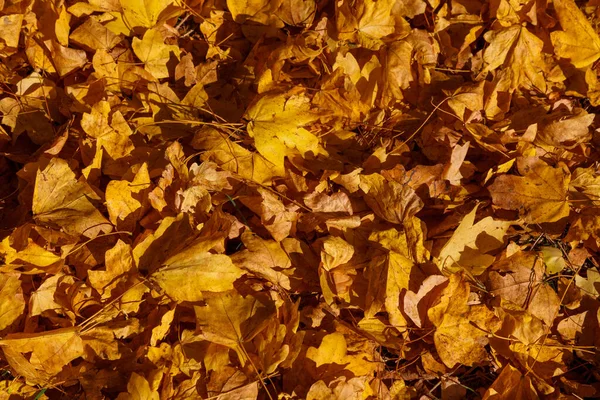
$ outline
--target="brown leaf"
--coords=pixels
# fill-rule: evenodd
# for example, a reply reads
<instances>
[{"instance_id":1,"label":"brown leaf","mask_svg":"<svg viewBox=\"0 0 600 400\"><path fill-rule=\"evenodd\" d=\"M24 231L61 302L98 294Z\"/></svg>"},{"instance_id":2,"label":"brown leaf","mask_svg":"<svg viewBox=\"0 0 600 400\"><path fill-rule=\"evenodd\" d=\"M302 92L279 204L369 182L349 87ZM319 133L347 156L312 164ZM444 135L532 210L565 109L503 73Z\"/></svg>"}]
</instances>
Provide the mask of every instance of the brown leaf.
<instances>
[{"instance_id":1,"label":"brown leaf","mask_svg":"<svg viewBox=\"0 0 600 400\"><path fill-rule=\"evenodd\" d=\"M559 165L555 168L548 165L543 162L539 161L520 169L524 176L505 175L499 176L489 188L494 204L505 209L517 210L526 223L555 222L569 215L569 206L567 195L570 179L570 174L564 165Z\"/></svg>"}]
</instances>

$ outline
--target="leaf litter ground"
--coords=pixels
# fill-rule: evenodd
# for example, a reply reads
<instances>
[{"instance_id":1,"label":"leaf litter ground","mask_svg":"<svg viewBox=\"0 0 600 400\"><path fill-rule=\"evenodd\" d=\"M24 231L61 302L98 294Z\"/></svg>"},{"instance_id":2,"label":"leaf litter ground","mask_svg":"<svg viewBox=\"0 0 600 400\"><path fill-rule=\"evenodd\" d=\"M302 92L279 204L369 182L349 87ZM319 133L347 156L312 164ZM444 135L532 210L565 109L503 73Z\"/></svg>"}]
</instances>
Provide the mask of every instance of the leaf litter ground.
<instances>
[{"instance_id":1,"label":"leaf litter ground","mask_svg":"<svg viewBox=\"0 0 600 400\"><path fill-rule=\"evenodd\" d=\"M598 269L600 236L599 17L598 1L354 0L325 1L303 0L92 0L86 1L0 0L0 397L35 399L536 399L600 398L600 273Z\"/></svg>"}]
</instances>

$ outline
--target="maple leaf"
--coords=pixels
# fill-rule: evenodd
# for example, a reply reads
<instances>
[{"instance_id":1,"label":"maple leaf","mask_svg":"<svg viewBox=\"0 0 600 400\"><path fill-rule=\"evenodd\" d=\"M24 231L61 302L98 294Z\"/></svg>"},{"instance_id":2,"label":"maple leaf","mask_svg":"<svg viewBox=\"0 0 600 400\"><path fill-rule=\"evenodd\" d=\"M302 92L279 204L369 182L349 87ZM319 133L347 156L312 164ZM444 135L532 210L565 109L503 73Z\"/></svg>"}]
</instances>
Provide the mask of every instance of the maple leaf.
<instances>
[{"instance_id":1,"label":"maple leaf","mask_svg":"<svg viewBox=\"0 0 600 400\"><path fill-rule=\"evenodd\" d=\"M215 254L201 251L202 245L200 241L200 246L192 246L188 249L167 259L164 265L151 276L165 292L176 301L198 301L203 299L203 292L222 292L233 289L233 282L245 273L237 267L227 255Z\"/></svg>"},{"instance_id":2,"label":"maple leaf","mask_svg":"<svg viewBox=\"0 0 600 400\"><path fill-rule=\"evenodd\" d=\"M88 18L85 22L78 27L69 35L69 39L88 50L96 51L101 49L104 50L110 50L118 44L121 40L121 38L108 29L94 18Z\"/></svg>"},{"instance_id":3,"label":"maple leaf","mask_svg":"<svg viewBox=\"0 0 600 400\"><path fill-rule=\"evenodd\" d=\"M469 389L487 399L555 397L563 393L584 399L597 396L596 358L600 277L596 264L600 243L598 123L600 39L595 27L594 2L513 0L441 2L437 0L340 0L328 3L311 0L180 1L168 0L76 0L65 2L0 0L0 361L6 373L0 375L0 390L20 398L71 398L168 399L213 398L232 400L270 397L319 399L418 398L464 399ZM474 373L495 373L493 379L474 379ZM389 369L390 359L401 365L401 375Z\"/></svg>"},{"instance_id":4,"label":"maple leaf","mask_svg":"<svg viewBox=\"0 0 600 400\"><path fill-rule=\"evenodd\" d=\"M244 232L241 238L247 249L233 255L232 260L236 265L266 279L274 284L278 285L286 289L290 289L290 281L288 276L286 276L285 270L292 266L288 256L278 243L271 240L265 240L249 232Z\"/></svg>"},{"instance_id":5,"label":"maple leaf","mask_svg":"<svg viewBox=\"0 0 600 400\"><path fill-rule=\"evenodd\" d=\"M115 246L106 252L105 257L105 263L106 271L97 271L93 270L88 272L88 276L91 284L96 290L102 294L102 297L110 297L112 290L116 288L118 284L124 281L129 277L125 275L134 267L131 246L120 240L119 240Z\"/></svg>"},{"instance_id":6,"label":"maple leaf","mask_svg":"<svg viewBox=\"0 0 600 400\"><path fill-rule=\"evenodd\" d=\"M246 354L243 349L244 342L250 341L267 326L269 319L275 311L273 304L250 295L244 296L235 291L213 294L204 298L206 305L194 307L198 326L202 331L200 338L232 348L236 351L241 362L245 363L247 359Z\"/></svg>"},{"instance_id":7,"label":"maple leaf","mask_svg":"<svg viewBox=\"0 0 600 400\"><path fill-rule=\"evenodd\" d=\"M146 163L142 164L131 182L113 180L106 186L106 204L111 222L120 229L132 229L133 226L143 210L144 203L140 202L149 188L151 184Z\"/></svg>"},{"instance_id":8,"label":"maple leaf","mask_svg":"<svg viewBox=\"0 0 600 400\"><path fill-rule=\"evenodd\" d=\"M557 0L553 2L562 30L551 33L551 39L557 55L561 57L569 59L574 66L578 68L582 68L590 65L600 57L600 38L585 16L572 0Z\"/></svg>"},{"instance_id":9,"label":"maple leaf","mask_svg":"<svg viewBox=\"0 0 600 400\"><path fill-rule=\"evenodd\" d=\"M503 246L506 233L511 224L511 221L503 221L495 220L491 217L486 217L475 224L475 218L478 207L477 204L470 213L465 216L448 241L441 250L438 259L438 265L442 272L456 272L462 268L475 275L480 275L489 266L494 262L496 257L486 254Z\"/></svg>"},{"instance_id":10,"label":"maple leaf","mask_svg":"<svg viewBox=\"0 0 600 400\"><path fill-rule=\"evenodd\" d=\"M145 399L152 400L159 400L160 398L159 394L156 390L152 390L148 381L144 376L140 375L135 372L133 372L130 377L127 386L127 392L119 394L118 399L123 400L141 400Z\"/></svg>"},{"instance_id":11,"label":"maple leaf","mask_svg":"<svg viewBox=\"0 0 600 400\"><path fill-rule=\"evenodd\" d=\"M258 154L252 153L238 144L231 141L226 134L220 132L214 129L208 128L199 131L194 137L193 144L195 148L208 150L203 154L203 159L212 161L225 170L233 172L245 179L251 180L261 184L270 183L273 177L277 175L268 159Z\"/></svg>"},{"instance_id":12,"label":"maple leaf","mask_svg":"<svg viewBox=\"0 0 600 400\"><path fill-rule=\"evenodd\" d=\"M64 328L48 332L34 333L24 333L10 334L0 341L0 345L12 366L17 370L25 372L26 376L31 377L33 381L37 381L41 383L36 375L37 371L44 372L48 374L56 374L62 370L68 363L83 355L83 344L79 334L79 328ZM22 355L27 353L32 353L27 361ZM26 369L31 367L31 371Z\"/></svg>"},{"instance_id":13,"label":"maple leaf","mask_svg":"<svg viewBox=\"0 0 600 400\"><path fill-rule=\"evenodd\" d=\"M77 180L75 174L69 167L67 161L57 158L52 158L45 169L37 171L33 196L33 204L32 209L35 219L41 223L57 226L63 229L68 233L74 235L82 235L93 238L101 232L108 232L112 231L112 226L97 209L95 203L99 203L100 197L84 182Z\"/></svg>"},{"instance_id":14,"label":"maple leaf","mask_svg":"<svg viewBox=\"0 0 600 400\"><path fill-rule=\"evenodd\" d=\"M171 0L126 0L128 1L119 0L120 5L122 8L122 16L123 20L130 29L138 27L153 28L160 19L170 17L177 15L170 14L164 15L168 13L167 8L175 1Z\"/></svg>"},{"instance_id":15,"label":"maple leaf","mask_svg":"<svg viewBox=\"0 0 600 400\"><path fill-rule=\"evenodd\" d=\"M4 258L4 262L7 264L4 268L8 267L13 268L26 267L29 273L33 273L45 271L49 272L61 263L61 257L47 250L35 243L32 239L28 238L26 246L17 250L11 244L11 237L6 237L0 244L0 252Z\"/></svg>"},{"instance_id":16,"label":"maple leaf","mask_svg":"<svg viewBox=\"0 0 600 400\"><path fill-rule=\"evenodd\" d=\"M539 398L538 394L530 377L522 374L518 369L509 364L504 367L502 371L484 395L483 400L507 400L516 398L523 399L529 399L533 400Z\"/></svg>"},{"instance_id":17,"label":"maple leaf","mask_svg":"<svg viewBox=\"0 0 600 400\"><path fill-rule=\"evenodd\" d=\"M19 278L19 274L3 274L0 278L0 315L2 315L2 319L0 322L0 330L3 330L9 326L21 316L25 307L25 302Z\"/></svg>"},{"instance_id":18,"label":"maple leaf","mask_svg":"<svg viewBox=\"0 0 600 400\"><path fill-rule=\"evenodd\" d=\"M288 148L296 149L303 155L310 153L315 156L323 151L320 146L318 137L302 127L318 119L318 114L311 112L310 102L308 98L302 95L293 95L289 97L282 95L267 95L262 97L246 110L245 117L249 120L248 127L248 132L254 139L256 148L261 155L272 163L277 174L284 175L284 160Z\"/></svg>"},{"instance_id":19,"label":"maple leaf","mask_svg":"<svg viewBox=\"0 0 600 400\"><path fill-rule=\"evenodd\" d=\"M559 165L556 169L542 162L534 162L530 165L525 165L522 169L525 176L502 175L496 178L494 182L489 188L494 204L507 209L518 210L524 221L529 223L550 222L557 221L569 215L570 210L567 195L570 179L570 174L566 167Z\"/></svg>"},{"instance_id":20,"label":"maple leaf","mask_svg":"<svg viewBox=\"0 0 600 400\"><path fill-rule=\"evenodd\" d=\"M366 361L364 355L354 355L348 354L346 340L343 334L338 332L334 332L324 337L318 347L311 347L307 350L306 359L310 360L314 363L313 367L309 369L309 373L315 374L320 377L335 374L336 369L342 367L358 376L365 375L369 370L373 370L376 366Z\"/></svg>"},{"instance_id":21,"label":"maple leaf","mask_svg":"<svg viewBox=\"0 0 600 400\"><path fill-rule=\"evenodd\" d=\"M179 60L180 50L178 46L165 44L163 36L161 32L155 29L148 29L141 40L136 37L132 42L132 48L136 55L144 64L144 69L158 79L169 77L169 70L167 65L172 55Z\"/></svg>"},{"instance_id":22,"label":"maple leaf","mask_svg":"<svg viewBox=\"0 0 600 400\"><path fill-rule=\"evenodd\" d=\"M428 309L428 317L436 327L434 335L434 340L438 354L447 367L452 368L458 363L470 365L479 361L485 353L484 346L488 343L487 336L488 331L494 332L500 327L494 314L483 305L473 306L468 306L469 287L462 274L455 274L450 276L448 285L441 294L440 303Z\"/></svg>"},{"instance_id":23,"label":"maple leaf","mask_svg":"<svg viewBox=\"0 0 600 400\"><path fill-rule=\"evenodd\" d=\"M495 296L499 296L505 301L510 301L528 311L533 315L548 324L555 318L560 306L560 301L557 294L543 282L544 268L540 258L536 254L524 252L517 252L509 257L492 265L488 270L486 284L491 293Z\"/></svg>"},{"instance_id":24,"label":"maple leaf","mask_svg":"<svg viewBox=\"0 0 600 400\"><path fill-rule=\"evenodd\" d=\"M407 35L407 23L397 12L401 10L394 7L395 2L391 0L382 0L378 1L368 0L362 0L355 3L347 1L343 1L337 4L338 11L337 28L340 38L346 40L354 40L364 47L369 49L378 50L383 43L382 39L395 33L405 32Z\"/></svg>"},{"instance_id":25,"label":"maple leaf","mask_svg":"<svg viewBox=\"0 0 600 400\"><path fill-rule=\"evenodd\" d=\"M365 193L365 200L367 203L378 216L390 222L400 224L406 219L414 215L423 207L423 203L410 186L387 180L380 174L373 174L371 175L362 175L360 179L361 187Z\"/></svg>"},{"instance_id":26,"label":"maple leaf","mask_svg":"<svg viewBox=\"0 0 600 400\"><path fill-rule=\"evenodd\" d=\"M543 41L523 26L514 25L497 31L489 31L483 36L490 44L484 52L484 59L487 70L494 70L502 66L506 67L505 71L509 74L512 89L516 89L524 84L534 86L546 93L546 78L550 73L550 66L543 56Z\"/></svg>"}]
</instances>

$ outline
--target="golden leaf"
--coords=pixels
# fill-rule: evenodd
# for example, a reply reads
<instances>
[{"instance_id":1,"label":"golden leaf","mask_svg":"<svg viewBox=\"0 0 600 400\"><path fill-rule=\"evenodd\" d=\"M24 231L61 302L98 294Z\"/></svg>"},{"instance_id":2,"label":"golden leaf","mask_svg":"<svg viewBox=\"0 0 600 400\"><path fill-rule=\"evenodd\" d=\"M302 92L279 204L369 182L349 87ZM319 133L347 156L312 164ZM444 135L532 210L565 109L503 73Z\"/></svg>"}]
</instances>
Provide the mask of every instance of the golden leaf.
<instances>
[{"instance_id":1,"label":"golden leaf","mask_svg":"<svg viewBox=\"0 0 600 400\"><path fill-rule=\"evenodd\" d=\"M80 45L86 49L91 51L98 50L110 50L122 40L93 17L89 17L86 21L74 30L69 37L70 40Z\"/></svg>"},{"instance_id":2,"label":"golden leaf","mask_svg":"<svg viewBox=\"0 0 600 400\"><path fill-rule=\"evenodd\" d=\"M58 374L68 363L83 355L83 345L78 328L64 328L51 331L38 333L26 333L10 334L0 341L0 346L7 356L9 363L17 361L12 355L31 353L28 363L34 368L52 375ZM6 352L10 349L10 357Z\"/></svg>"},{"instance_id":3,"label":"golden leaf","mask_svg":"<svg viewBox=\"0 0 600 400\"><path fill-rule=\"evenodd\" d=\"M0 330L3 330L9 326L21 316L25 308L25 301L23 295L23 291L21 287L21 282L19 278L19 274L2 274L0 277L0 316L3 316L0 320Z\"/></svg>"},{"instance_id":4,"label":"golden leaf","mask_svg":"<svg viewBox=\"0 0 600 400\"><path fill-rule=\"evenodd\" d=\"M189 249L174 255L165 261L164 266L154 273L151 277L171 298L179 302L186 301L201 301L204 297L203 292L223 292L233 289L233 282L243 275L244 271L237 267L228 256L221 254L203 253L193 246Z\"/></svg>"},{"instance_id":5,"label":"golden leaf","mask_svg":"<svg viewBox=\"0 0 600 400\"><path fill-rule=\"evenodd\" d=\"M151 184L146 163L143 163L139 168L132 181L120 180L122 181L113 180L106 186L106 204L111 222L120 229L131 229L140 217L145 203L144 199L145 195Z\"/></svg>"},{"instance_id":6,"label":"golden leaf","mask_svg":"<svg viewBox=\"0 0 600 400\"><path fill-rule=\"evenodd\" d=\"M477 204L470 213L465 216L450 238L441 250L437 259L438 266L442 272L456 272L463 268L474 275L479 275L494 262L496 257L486 254L503 246L506 233L512 222L506 221L495 220L491 217L486 217L475 224L475 218L478 207Z\"/></svg>"},{"instance_id":7,"label":"golden leaf","mask_svg":"<svg viewBox=\"0 0 600 400\"><path fill-rule=\"evenodd\" d=\"M172 0L118 0L122 8L122 16L123 20L130 29L138 27L151 28L155 27L160 19L168 17L162 13L175 1ZM168 18L174 16L169 13Z\"/></svg>"},{"instance_id":8,"label":"golden leaf","mask_svg":"<svg viewBox=\"0 0 600 400\"><path fill-rule=\"evenodd\" d=\"M140 375L134 371L130 377L127 386L127 392L119 394L118 399L123 400L159 400L160 396L159 393L151 388L149 383L144 376Z\"/></svg>"},{"instance_id":9,"label":"golden leaf","mask_svg":"<svg viewBox=\"0 0 600 400\"><path fill-rule=\"evenodd\" d=\"M548 64L543 57L543 41L522 25L513 25L496 31L489 31L483 36L491 44L485 49L484 56L487 70L494 70L504 65L509 74L512 90L524 85L531 85L546 93L547 86L546 81L550 69Z\"/></svg>"},{"instance_id":10,"label":"golden leaf","mask_svg":"<svg viewBox=\"0 0 600 400\"><path fill-rule=\"evenodd\" d=\"M144 69L158 79L169 77L169 70L167 64L172 56L179 59L180 51L179 47L175 45L165 45L163 36L159 30L153 29L148 29L141 40L135 37L132 42L132 48L136 55L144 64Z\"/></svg>"},{"instance_id":11,"label":"golden leaf","mask_svg":"<svg viewBox=\"0 0 600 400\"><path fill-rule=\"evenodd\" d=\"M244 296L235 291L207 295L204 299L206 306L194 306L198 326L201 330L200 338L232 348L237 352L240 361L244 364L248 358L243 348L243 343L251 340L265 327L275 311L272 303L250 295Z\"/></svg>"},{"instance_id":12,"label":"golden leaf","mask_svg":"<svg viewBox=\"0 0 600 400\"><path fill-rule=\"evenodd\" d=\"M484 359L486 353L484 348L488 343L488 332L493 332L499 328L499 322L493 313L483 305L471 306L467 305L470 289L462 274L455 274L450 276L449 284L442 293L439 303L428 310L428 317L436 327L434 335L434 340L437 351L442 361L448 368L452 368L457 364L472 365Z\"/></svg>"},{"instance_id":13,"label":"golden leaf","mask_svg":"<svg viewBox=\"0 0 600 400\"><path fill-rule=\"evenodd\" d=\"M100 198L86 183L77 180L73 172L66 161L58 158L53 158L46 168L37 172L33 196L33 204L32 209L35 219L41 223L62 228L66 233L77 236L96 237L99 233L112 231L112 226L96 208L95 203L99 204Z\"/></svg>"},{"instance_id":14,"label":"golden leaf","mask_svg":"<svg viewBox=\"0 0 600 400\"><path fill-rule=\"evenodd\" d=\"M553 4L563 31L555 31L551 33L551 38L557 56L569 59L574 66L578 68L583 68L592 64L600 57L600 38L585 16L573 0L554 0Z\"/></svg>"},{"instance_id":15,"label":"golden leaf","mask_svg":"<svg viewBox=\"0 0 600 400\"><path fill-rule=\"evenodd\" d=\"M267 95L262 97L247 110L245 116L249 120L248 133L254 138L256 149L266 159L273 163L275 171L278 175L284 175L284 159L287 153L287 149L296 149L305 157L309 152L314 156L325 151L320 146L318 137L304 128L304 126L318 119L318 115L310 111L310 104L309 99L302 95L293 95L289 97L282 95Z\"/></svg>"},{"instance_id":16,"label":"golden leaf","mask_svg":"<svg viewBox=\"0 0 600 400\"><path fill-rule=\"evenodd\" d=\"M570 179L570 174L567 168L559 164L556 169L540 161L524 168L524 176L504 175L498 176L489 188L494 204L504 209L518 210L524 221L528 223L555 222L569 215L570 210L567 195Z\"/></svg>"},{"instance_id":17,"label":"golden leaf","mask_svg":"<svg viewBox=\"0 0 600 400\"><path fill-rule=\"evenodd\" d=\"M133 267L132 247L119 239L115 246L106 252L105 261L106 271L102 271L92 270L88 272L89 279L92 286L101 294L103 298L110 298L112 290L116 288L118 284L125 281L129 277L125 276Z\"/></svg>"}]
</instances>

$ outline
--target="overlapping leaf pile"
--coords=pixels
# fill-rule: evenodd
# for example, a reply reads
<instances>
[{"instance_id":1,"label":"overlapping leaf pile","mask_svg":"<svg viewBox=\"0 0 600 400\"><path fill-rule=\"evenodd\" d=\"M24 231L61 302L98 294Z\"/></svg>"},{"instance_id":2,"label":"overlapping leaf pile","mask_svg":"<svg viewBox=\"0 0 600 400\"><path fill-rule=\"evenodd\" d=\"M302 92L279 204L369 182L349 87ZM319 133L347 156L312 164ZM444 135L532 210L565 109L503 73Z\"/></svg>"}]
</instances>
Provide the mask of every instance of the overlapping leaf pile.
<instances>
[{"instance_id":1,"label":"overlapping leaf pile","mask_svg":"<svg viewBox=\"0 0 600 400\"><path fill-rule=\"evenodd\" d=\"M337 0L90 0L86 1L0 0L0 338L1 398L136 399L404 399L421 397L451 399L588 398L600 396L600 273L597 265L600 236L599 122L594 112L600 107L598 2L523 0Z\"/></svg>"}]
</instances>

